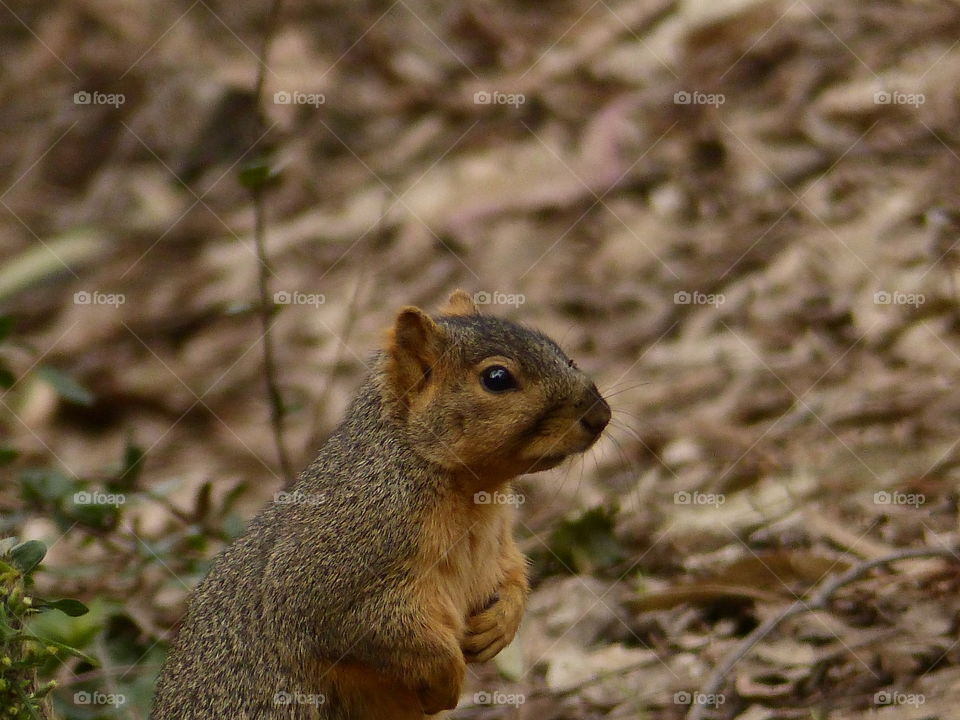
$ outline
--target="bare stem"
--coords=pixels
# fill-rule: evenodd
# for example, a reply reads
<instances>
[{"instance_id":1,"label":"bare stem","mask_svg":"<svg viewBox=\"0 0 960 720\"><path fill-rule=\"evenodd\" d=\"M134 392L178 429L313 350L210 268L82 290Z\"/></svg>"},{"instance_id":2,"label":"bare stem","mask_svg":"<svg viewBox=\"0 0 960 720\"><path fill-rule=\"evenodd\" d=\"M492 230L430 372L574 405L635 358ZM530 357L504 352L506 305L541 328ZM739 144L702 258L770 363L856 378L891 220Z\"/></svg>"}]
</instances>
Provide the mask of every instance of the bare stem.
<instances>
[{"instance_id":1,"label":"bare stem","mask_svg":"<svg viewBox=\"0 0 960 720\"><path fill-rule=\"evenodd\" d=\"M255 221L254 237L259 265L258 280L259 295L258 312L261 324L263 351L264 373L270 408L271 425L281 471L286 481L290 484L294 477L284 441L284 418L285 412L277 378L277 372L271 327L273 308L269 285L270 266L265 247L265 214L263 204L263 192L260 188L252 190Z\"/></svg>"},{"instance_id":2,"label":"bare stem","mask_svg":"<svg viewBox=\"0 0 960 720\"><path fill-rule=\"evenodd\" d=\"M279 387L271 324L273 309L269 282L272 271L266 249L266 214L264 204L264 182L251 186L254 215L254 239L258 263L258 286L259 294L258 313L261 324L265 383L270 407L271 427L281 472L288 484L293 481L294 475L284 441L284 423L285 411ZM266 116L262 107L267 61L283 0L272 0L261 44L255 88L257 118L261 137L266 126Z\"/></svg>"}]
</instances>

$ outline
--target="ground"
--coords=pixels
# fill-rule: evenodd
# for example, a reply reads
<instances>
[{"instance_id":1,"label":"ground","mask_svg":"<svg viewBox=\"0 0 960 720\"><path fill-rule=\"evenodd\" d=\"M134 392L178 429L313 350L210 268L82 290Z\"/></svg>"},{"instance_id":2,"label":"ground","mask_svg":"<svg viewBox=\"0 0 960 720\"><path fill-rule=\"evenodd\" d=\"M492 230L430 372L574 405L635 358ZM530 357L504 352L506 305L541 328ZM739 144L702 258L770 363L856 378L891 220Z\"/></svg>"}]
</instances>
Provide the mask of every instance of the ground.
<instances>
[{"instance_id":1,"label":"ground","mask_svg":"<svg viewBox=\"0 0 960 720\"><path fill-rule=\"evenodd\" d=\"M108 604L103 632L128 636L139 651L117 662L147 687L190 590L225 537L282 487L265 388L251 199L239 171L263 160L278 176L264 197L270 292L280 309L272 327L291 464L301 468L336 423L398 306L411 303L435 309L456 286L477 294L486 311L520 320L555 336L610 398L615 421L594 450L560 469L522 479L519 536L533 563L535 589L518 645L471 677L459 718L681 718L697 700L720 718L951 718L960 693L956 559L917 559L881 566L768 633L725 674L720 692L702 695L709 674L752 630L847 569L907 548L953 549L957 542L960 321L955 284L960 234L960 6L953 2L580 1L550 3L284 2L265 57L269 3L174 2L142 6L129 0L3 4L0 127L0 314L14 317L13 342L0 348L18 382L0 398L6 441L21 453L0 493L3 533L49 539L50 591ZM54 466L69 477L100 478L130 441L146 452L121 523L107 531L56 522L20 488L26 469ZM90 718L70 702L77 666L61 668L61 713ZM143 698L135 698L110 716L143 717Z\"/></svg>"}]
</instances>

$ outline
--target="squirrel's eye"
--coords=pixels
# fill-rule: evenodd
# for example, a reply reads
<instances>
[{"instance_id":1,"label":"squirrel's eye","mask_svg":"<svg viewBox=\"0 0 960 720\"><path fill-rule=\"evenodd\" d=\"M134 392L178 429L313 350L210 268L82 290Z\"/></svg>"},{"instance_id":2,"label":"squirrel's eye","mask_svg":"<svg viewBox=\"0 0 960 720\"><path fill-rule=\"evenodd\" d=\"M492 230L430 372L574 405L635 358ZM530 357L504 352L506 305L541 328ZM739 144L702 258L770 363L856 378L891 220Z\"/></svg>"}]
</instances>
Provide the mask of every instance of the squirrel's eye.
<instances>
[{"instance_id":1,"label":"squirrel's eye","mask_svg":"<svg viewBox=\"0 0 960 720\"><path fill-rule=\"evenodd\" d=\"M515 379L508 369L500 365L493 365L483 370L481 374L481 384L488 392L499 393L516 388L517 384Z\"/></svg>"}]
</instances>

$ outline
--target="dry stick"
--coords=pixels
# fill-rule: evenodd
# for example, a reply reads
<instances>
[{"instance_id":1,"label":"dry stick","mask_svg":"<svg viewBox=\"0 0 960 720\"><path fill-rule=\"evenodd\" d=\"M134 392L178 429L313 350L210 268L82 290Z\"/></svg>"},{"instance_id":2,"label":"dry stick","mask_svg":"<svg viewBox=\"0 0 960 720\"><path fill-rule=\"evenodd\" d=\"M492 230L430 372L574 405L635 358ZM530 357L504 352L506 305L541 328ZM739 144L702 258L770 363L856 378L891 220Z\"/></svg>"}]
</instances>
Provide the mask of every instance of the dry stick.
<instances>
[{"instance_id":1,"label":"dry stick","mask_svg":"<svg viewBox=\"0 0 960 720\"><path fill-rule=\"evenodd\" d=\"M258 279L259 299L258 314L260 318L263 346L264 373L270 408L271 425L281 471L287 483L292 483L294 475L284 441L283 428L285 412L278 382L271 327L273 308L269 285L269 277L272 273L265 245L266 223L262 183L251 185L254 215L254 235L258 264ZM283 0L274 0L271 5L262 40L255 90L257 120L261 136L266 125L264 113L261 106L265 80L266 62Z\"/></svg>"},{"instance_id":2,"label":"dry stick","mask_svg":"<svg viewBox=\"0 0 960 720\"><path fill-rule=\"evenodd\" d=\"M767 635L788 619L811 611L826 609L834 593L841 588L860 579L872 569L902 560L909 559L941 557L957 557L958 548L928 548L908 549L863 562L838 575L830 577L821 583L808 601L798 599L780 613L768 619L751 632L734 648L728 653L710 675L700 690L699 697L716 695L722 687L727 676L744 656ZM707 708L705 704L693 703L687 715L687 720L702 720Z\"/></svg>"}]
</instances>

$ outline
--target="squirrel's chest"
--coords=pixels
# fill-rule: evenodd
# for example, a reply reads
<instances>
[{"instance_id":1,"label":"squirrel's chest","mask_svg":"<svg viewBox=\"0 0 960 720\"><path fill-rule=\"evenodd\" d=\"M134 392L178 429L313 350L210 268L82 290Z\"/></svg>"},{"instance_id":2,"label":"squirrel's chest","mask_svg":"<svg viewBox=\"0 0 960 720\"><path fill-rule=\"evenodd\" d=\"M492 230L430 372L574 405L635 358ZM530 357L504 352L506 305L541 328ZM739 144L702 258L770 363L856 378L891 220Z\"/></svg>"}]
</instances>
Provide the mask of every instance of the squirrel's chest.
<instances>
[{"instance_id":1,"label":"squirrel's chest","mask_svg":"<svg viewBox=\"0 0 960 720\"><path fill-rule=\"evenodd\" d=\"M481 609L486 604L501 581L501 568L502 544L509 538L512 527L512 515L509 507L480 507L459 512L436 513L427 519L425 541L421 546L420 561L425 570L424 581L431 586L462 616Z\"/></svg>"}]
</instances>

